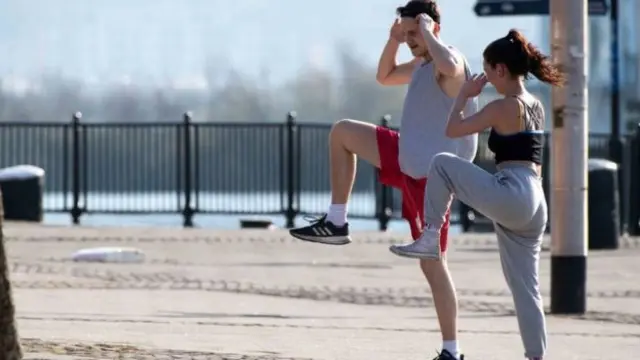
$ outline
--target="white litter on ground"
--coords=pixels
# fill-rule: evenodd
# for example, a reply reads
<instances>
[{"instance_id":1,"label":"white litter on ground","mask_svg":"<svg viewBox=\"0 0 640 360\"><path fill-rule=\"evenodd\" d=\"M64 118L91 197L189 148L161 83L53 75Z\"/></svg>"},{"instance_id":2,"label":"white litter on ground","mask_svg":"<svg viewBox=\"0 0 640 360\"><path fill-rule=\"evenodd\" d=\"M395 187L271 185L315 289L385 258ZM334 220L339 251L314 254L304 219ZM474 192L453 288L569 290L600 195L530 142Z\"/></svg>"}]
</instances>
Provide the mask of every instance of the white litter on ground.
<instances>
[{"instance_id":1,"label":"white litter on ground","mask_svg":"<svg viewBox=\"0 0 640 360\"><path fill-rule=\"evenodd\" d=\"M139 249L133 248L111 247L99 247L97 248L91 248L79 250L72 255L72 260L79 262L91 262L114 263L140 263L145 261L145 254Z\"/></svg>"}]
</instances>

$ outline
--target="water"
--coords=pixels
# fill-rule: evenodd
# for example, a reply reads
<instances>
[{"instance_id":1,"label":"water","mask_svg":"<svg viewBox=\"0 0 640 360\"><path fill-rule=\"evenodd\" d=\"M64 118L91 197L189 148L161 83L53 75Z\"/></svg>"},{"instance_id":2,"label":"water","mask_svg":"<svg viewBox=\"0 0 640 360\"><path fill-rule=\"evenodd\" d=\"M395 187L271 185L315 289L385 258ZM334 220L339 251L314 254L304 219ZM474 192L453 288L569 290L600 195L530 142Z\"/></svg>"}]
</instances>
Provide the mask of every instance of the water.
<instances>
[{"instance_id":1,"label":"water","mask_svg":"<svg viewBox=\"0 0 640 360\"><path fill-rule=\"evenodd\" d=\"M184 196L174 191L140 192L114 192L89 192L86 198L81 193L79 205L82 209L85 205L90 211L107 212L172 212L184 208ZM268 213L279 212L286 207L287 200L286 195L279 192L221 192L201 191L192 195L192 204L203 212L234 213L246 212L261 213ZM330 193L322 191L305 191L296 200L297 208L306 213L321 213L325 211L330 199ZM376 200L373 192L361 192L352 194L349 203L349 212L356 214L373 216L376 208ZM45 191L43 200L45 209L72 208L72 197L70 193ZM399 203L395 207L399 208Z\"/></svg>"},{"instance_id":2,"label":"water","mask_svg":"<svg viewBox=\"0 0 640 360\"><path fill-rule=\"evenodd\" d=\"M84 206L86 201L87 208L94 213L81 215L80 221L82 225L102 227L160 227L177 228L182 227L183 218L177 210L182 207L183 200L173 192L143 193L103 193L91 192L86 199L81 197L80 207ZM265 213L278 211L285 200L279 193L248 193L244 194L214 193L201 193L194 201L203 211L235 211L250 210L257 213ZM249 219L269 220L277 227L285 227L285 215L240 215L196 214L193 219L195 227L208 229L233 230L240 229L240 220ZM310 213L321 213L326 210L330 194L323 192L308 192L300 196L300 208ZM350 214L373 214L375 207L375 197L370 193L357 193L352 195L349 207ZM45 209L71 208L72 202L71 194L57 192L45 192L43 200ZM68 226L73 224L69 213L45 212L43 224ZM348 220L353 231L377 231L379 224L375 219L357 219L352 217ZM410 232L408 224L403 220L391 220L388 230L409 236ZM175 211L175 213L125 214L113 214L104 212L124 212L147 211ZM295 221L296 227L308 223L300 216ZM451 232L455 234L461 231L459 226L452 226Z\"/></svg>"}]
</instances>

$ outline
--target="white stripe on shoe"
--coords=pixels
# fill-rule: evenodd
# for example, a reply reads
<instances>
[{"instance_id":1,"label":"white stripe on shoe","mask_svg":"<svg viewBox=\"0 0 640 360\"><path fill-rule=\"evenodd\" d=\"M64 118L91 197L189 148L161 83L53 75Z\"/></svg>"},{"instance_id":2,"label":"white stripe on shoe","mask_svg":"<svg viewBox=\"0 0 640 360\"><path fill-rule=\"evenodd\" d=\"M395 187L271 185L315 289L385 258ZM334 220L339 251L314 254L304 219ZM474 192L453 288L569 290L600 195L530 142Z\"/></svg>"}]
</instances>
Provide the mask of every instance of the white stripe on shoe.
<instances>
[{"instance_id":1,"label":"white stripe on shoe","mask_svg":"<svg viewBox=\"0 0 640 360\"><path fill-rule=\"evenodd\" d=\"M326 237L330 237L333 236L333 233L330 228L322 226L315 226L317 227L312 227L313 232L318 236Z\"/></svg>"}]
</instances>

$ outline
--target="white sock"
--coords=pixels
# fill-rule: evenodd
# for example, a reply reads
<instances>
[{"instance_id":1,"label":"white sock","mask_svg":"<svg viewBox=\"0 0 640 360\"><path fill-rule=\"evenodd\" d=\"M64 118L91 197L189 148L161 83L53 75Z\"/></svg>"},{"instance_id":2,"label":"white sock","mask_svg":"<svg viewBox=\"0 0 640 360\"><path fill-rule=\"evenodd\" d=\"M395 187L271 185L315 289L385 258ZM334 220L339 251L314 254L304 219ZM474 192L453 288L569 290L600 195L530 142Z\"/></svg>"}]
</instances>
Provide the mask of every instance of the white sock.
<instances>
[{"instance_id":1,"label":"white sock","mask_svg":"<svg viewBox=\"0 0 640 360\"><path fill-rule=\"evenodd\" d=\"M449 341L443 341L443 350L447 350L451 355L458 359L460 358L460 349L458 346L458 341L456 340L451 340Z\"/></svg>"},{"instance_id":2,"label":"white sock","mask_svg":"<svg viewBox=\"0 0 640 360\"><path fill-rule=\"evenodd\" d=\"M347 221L347 204L331 204L327 213L327 220L338 227L342 227Z\"/></svg>"}]
</instances>

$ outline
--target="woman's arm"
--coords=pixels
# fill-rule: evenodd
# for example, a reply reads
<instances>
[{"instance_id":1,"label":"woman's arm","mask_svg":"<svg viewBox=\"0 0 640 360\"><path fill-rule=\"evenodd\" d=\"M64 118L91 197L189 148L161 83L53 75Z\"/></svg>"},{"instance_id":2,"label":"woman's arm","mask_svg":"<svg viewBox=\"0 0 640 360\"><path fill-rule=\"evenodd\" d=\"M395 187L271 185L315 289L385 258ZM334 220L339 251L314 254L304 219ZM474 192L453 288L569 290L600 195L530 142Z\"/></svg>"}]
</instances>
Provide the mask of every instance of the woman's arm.
<instances>
[{"instance_id":1,"label":"woman's arm","mask_svg":"<svg viewBox=\"0 0 640 360\"><path fill-rule=\"evenodd\" d=\"M446 130L446 136L452 138L457 138L481 132L486 129L495 125L502 117L506 109L505 105L507 105L503 99L496 100L490 103L473 115L466 117L463 112L468 98L461 90L455 101L450 113Z\"/></svg>"}]
</instances>

